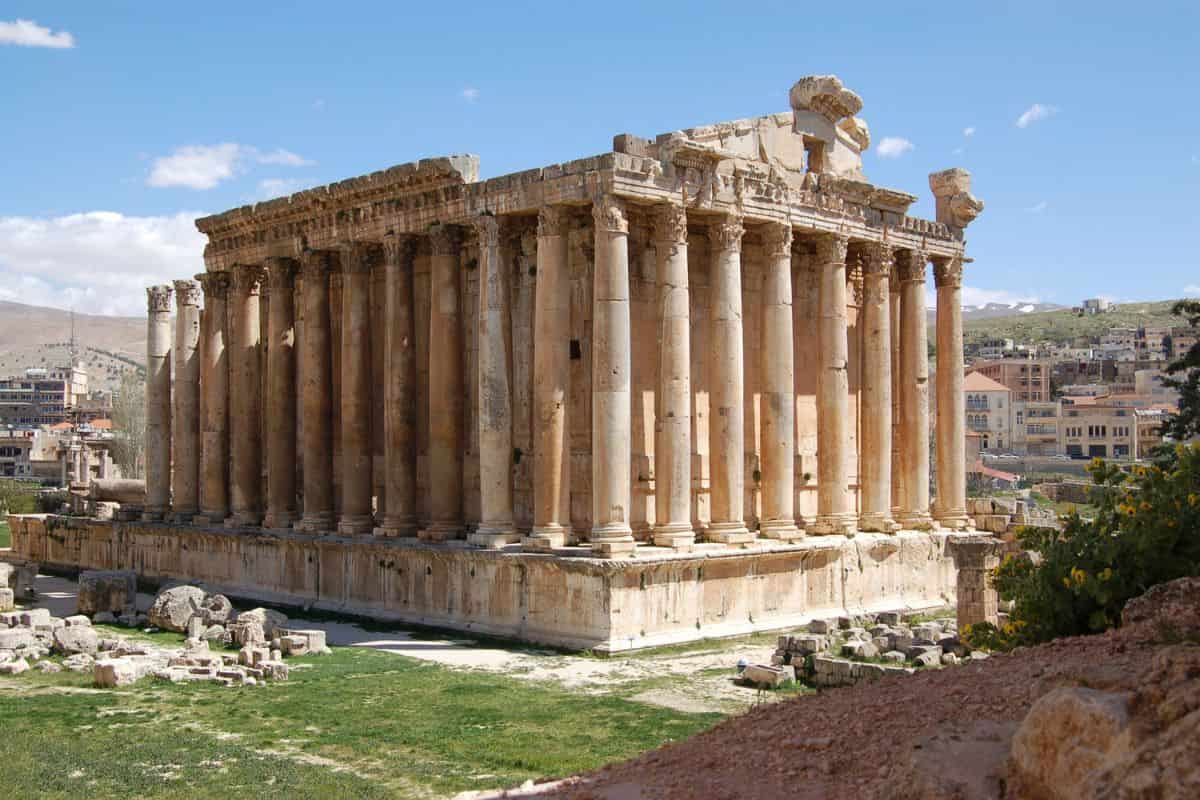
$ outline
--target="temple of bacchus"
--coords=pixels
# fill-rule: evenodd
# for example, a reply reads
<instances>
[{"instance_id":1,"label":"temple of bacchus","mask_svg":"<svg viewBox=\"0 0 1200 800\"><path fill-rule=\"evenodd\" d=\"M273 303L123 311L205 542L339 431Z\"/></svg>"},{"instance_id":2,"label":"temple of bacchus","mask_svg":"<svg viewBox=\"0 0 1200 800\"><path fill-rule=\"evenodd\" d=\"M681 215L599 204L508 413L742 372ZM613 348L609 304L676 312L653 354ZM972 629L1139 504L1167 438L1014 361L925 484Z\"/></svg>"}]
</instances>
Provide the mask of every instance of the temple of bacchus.
<instances>
[{"instance_id":1,"label":"temple of bacchus","mask_svg":"<svg viewBox=\"0 0 1200 800\"><path fill-rule=\"evenodd\" d=\"M137 570L148 577L199 579L237 595L609 651L784 626L837 609L901 609L942 605L955 597L949 542L966 527L961 291L965 228L982 209L960 168L930 175L936 220L907 216L914 195L870 183L861 158L871 142L858 97L830 75L801 79L790 92L792 111L645 137L617 135L611 152L482 181L474 155L422 160L197 220L208 241L201 275L149 289L147 497L140 519L17 526L13 546L43 563ZM936 370L930 387L926 295L929 265L936 290Z\"/></svg>"}]
</instances>

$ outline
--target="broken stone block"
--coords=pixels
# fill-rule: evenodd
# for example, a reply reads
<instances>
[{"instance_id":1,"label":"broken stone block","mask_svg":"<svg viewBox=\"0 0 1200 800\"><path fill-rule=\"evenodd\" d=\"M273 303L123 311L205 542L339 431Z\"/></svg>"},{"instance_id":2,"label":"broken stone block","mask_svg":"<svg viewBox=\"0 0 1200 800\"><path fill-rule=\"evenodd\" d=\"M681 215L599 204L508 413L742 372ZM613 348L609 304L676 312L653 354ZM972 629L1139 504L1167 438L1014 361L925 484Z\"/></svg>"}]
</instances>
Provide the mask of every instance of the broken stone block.
<instances>
[{"instance_id":1,"label":"broken stone block","mask_svg":"<svg viewBox=\"0 0 1200 800\"><path fill-rule=\"evenodd\" d=\"M204 599L201 611L204 621L208 626L217 625L224 625L232 619L234 614L233 607L228 598L220 594L211 594Z\"/></svg>"},{"instance_id":2,"label":"broken stone block","mask_svg":"<svg viewBox=\"0 0 1200 800\"><path fill-rule=\"evenodd\" d=\"M33 668L41 672L49 674L61 673L64 670L62 666L51 661L40 661L33 666Z\"/></svg>"},{"instance_id":3,"label":"broken stone block","mask_svg":"<svg viewBox=\"0 0 1200 800\"><path fill-rule=\"evenodd\" d=\"M941 654L940 661L942 665L954 665L959 663L959 659L952 651Z\"/></svg>"},{"instance_id":4,"label":"broken stone block","mask_svg":"<svg viewBox=\"0 0 1200 800\"><path fill-rule=\"evenodd\" d=\"M280 632L286 634L280 638L281 645L280 649L284 655L290 655L319 654L328 652L325 631L316 629L287 629Z\"/></svg>"},{"instance_id":5,"label":"broken stone block","mask_svg":"<svg viewBox=\"0 0 1200 800\"><path fill-rule=\"evenodd\" d=\"M102 688L110 688L128 685L134 683L138 677L137 666L132 660L125 658L117 659L103 659L95 662L93 669L94 684Z\"/></svg>"},{"instance_id":6,"label":"broken stone block","mask_svg":"<svg viewBox=\"0 0 1200 800\"><path fill-rule=\"evenodd\" d=\"M63 660L62 665L68 670L74 672L86 672L92 670L94 663L93 657L84 653L80 653L69 657Z\"/></svg>"},{"instance_id":7,"label":"broken stone block","mask_svg":"<svg viewBox=\"0 0 1200 800\"><path fill-rule=\"evenodd\" d=\"M843 644L842 649L843 654L850 656L854 656L864 658L873 658L877 656L879 652L875 645L867 641L851 641Z\"/></svg>"},{"instance_id":8,"label":"broken stone block","mask_svg":"<svg viewBox=\"0 0 1200 800\"><path fill-rule=\"evenodd\" d=\"M240 646L263 644L266 640L262 624L254 620L246 621L244 615L235 622L231 623L228 627L233 643Z\"/></svg>"},{"instance_id":9,"label":"broken stone block","mask_svg":"<svg viewBox=\"0 0 1200 800\"><path fill-rule=\"evenodd\" d=\"M289 675L289 669L287 665L281 661L275 660L263 662L259 665L263 672L264 676L276 681L283 681L288 679Z\"/></svg>"},{"instance_id":10,"label":"broken stone block","mask_svg":"<svg viewBox=\"0 0 1200 800\"><path fill-rule=\"evenodd\" d=\"M86 616L82 615L76 615L65 618L63 621L66 627L73 627L84 626L89 627L92 625L92 621Z\"/></svg>"},{"instance_id":11,"label":"broken stone block","mask_svg":"<svg viewBox=\"0 0 1200 800\"><path fill-rule=\"evenodd\" d=\"M19 624L28 627L33 628L39 625L50 625L52 617L49 609L43 608L36 608L19 612Z\"/></svg>"},{"instance_id":12,"label":"broken stone block","mask_svg":"<svg viewBox=\"0 0 1200 800\"><path fill-rule=\"evenodd\" d=\"M309 653L307 637L288 635L280 637L281 651L284 656L301 656Z\"/></svg>"},{"instance_id":13,"label":"broken stone block","mask_svg":"<svg viewBox=\"0 0 1200 800\"><path fill-rule=\"evenodd\" d=\"M12 611L15 607L15 594L12 589L5 587L0 587L0 611Z\"/></svg>"},{"instance_id":14,"label":"broken stone block","mask_svg":"<svg viewBox=\"0 0 1200 800\"><path fill-rule=\"evenodd\" d=\"M237 615L237 621L241 623L256 622L261 626L266 640L273 639L276 635L276 628L286 627L289 618L284 614L277 611L260 607Z\"/></svg>"},{"instance_id":15,"label":"broken stone block","mask_svg":"<svg viewBox=\"0 0 1200 800\"><path fill-rule=\"evenodd\" d=\"M99 638L93 628L89 626L65 626L54 631L53 638L54 651L63 655L73 655L79 653L84 653L94 656L98 651Z\"/></svg>"},{"instance_id":16,"label":"broken stone block","mask_svg":"<svg viewBox=\"0 0 1200 800\"><path fill-rule=\"evenodd\" d=\"M0 663L0 674L11 675L17 675L29 670L29 664L23 657L16 660Z\"/></svg>"},{"instance_id":17,"label":"broken stone block","mask_svg":"<svg viewBox=\"0 0 1200 800\"><path fill-rule=\"evenodd\" d=\"M129 570L113 570L109 571L89 570L80 573L77 600L78 613L90 616L103 612L114 614L124 613L126 609L134 607L136 599L136 574Z\"/></svg>"},{"instance_id":18,"label":"broken stone block","mask_svg":"<svg viewBox=\"0 0 1200 800\"><path fill-rule=\"evenodd\" d=\"M183 633L187 630L188 621L202 608L206 597L204 590L196 586L181 585L163 591L155 599L148 613L149 622L160 629Z\"/></svg>"},{"instance_id":19,"label":"broken stone block","mask_svg":"<svg viewBox=\"0 0 1200 800\"><path fill-rule=\"evenodd\" d=\"M185 630L188 640L198 640L202 638L207 626L202 616L198 613L188 619Z\"/></svg>"},{"instance_id":20,"label":"broken stone block","mask_svg":"<svg viewBox=\"0 0 1200 800\"><path fill-rule=\"evenodd\" d=\"M742 682L762 688L772 689L777 688L795 680L794 668L789 666L779 667L757 664L753 664L746 667L741 676Z\"/></svg>"},{"instance_id":21,"label":"broken stone block","mask_svg":"<svg viewBox=\"0 0 1200 800\"><path fill-rule=\"evenodd\" d=\"M900 624L901 620L901 616L899 612L881 612L876 615L876 622L881 625L892 626Z\"/></svg>"},{"instance_id":22,"label":"broken stone block","mask_svg":"<svg viewBox=\"0 0 1200 800\"><path fill-rule=\"evenodd\" d=\"M93 617L93 624L100 624L113 625L117 624L117 617L112 612L106 611L97 612Z\"/></svg>"},{"instance_id":23,"label":"broken stone block","mask_svg":"<svg viewBox=\"0 0 1200 800\"><path fill-rule=\"evenodd\" d=\"M14 650L20 647L32 645L37 642L32 630L25 628L12 628L5 630L0 628L0 649Z\"/></svg>"},{"instance_id":24,"label":"broken stone block","mask_svg":"<svg viewBox=\"0 0 1200 800\"><path fill-rule=\"evenodd\" d=\"M815 634L826 635L837 629L836 622L831 622L827 620L812 620L807 627L808 631Z\"/></svg>"},{"instance_id":25,"label":"broken stone block","mask_svg":"<svg viewBox=\"0 0 1200 800\"><path fill-rule=\"evenodd\" d=\"M870 643L873 644L878 652L885 652L892 648L890 646L890 639L886 636L879 636L872 638Z\"/></svg>"},{"instance_id":26,"label":"broken stone block","mask_svg":"<svg viewBox=\"0 0 1200 800\"><path fill-rule=\"evenodd\" d=\"M913 663L925 667L933 667L941 664L941 654L936 652L928 651L917 654L913 659Z\"/></svg>"}]
</instances>

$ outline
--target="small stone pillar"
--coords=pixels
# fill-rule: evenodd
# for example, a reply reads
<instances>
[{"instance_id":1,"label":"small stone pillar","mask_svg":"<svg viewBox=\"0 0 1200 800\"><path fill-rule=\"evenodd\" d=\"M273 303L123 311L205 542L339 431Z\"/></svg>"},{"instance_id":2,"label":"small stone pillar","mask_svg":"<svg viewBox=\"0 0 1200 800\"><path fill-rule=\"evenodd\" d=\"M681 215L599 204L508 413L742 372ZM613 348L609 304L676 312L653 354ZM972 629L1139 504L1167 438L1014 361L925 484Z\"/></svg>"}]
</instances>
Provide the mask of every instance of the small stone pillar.
<instances>
[{"instance_id":1,"label":"small stone pillar","mask_svg":"<svg viewBox=\"0 0 1200 800\"><path fill-rule=\"evenodd\" d=\"M957 626L961 632L965 626L986 622L996 625L998 621L999 597L992 585L991 572L999 566L1003 544L999 539L985 536L953 536L947 541L956 566Z\"/></svg>"},{"instance_id":2,"label":"small stone pillar","mask_svg":"<svg viewBox=\"0 0 1200 800\"><path fill-rule=\"evenodd\" d=\"M929 498L929 416L927 326L925 289L927 256L922 250L902 250L897 264L901 285L901 343L900 347L901 401L901 416L903 444L901 468L904 472L903 484L905 493L901 500L899 522L904 529L929 529L933 527Z\"/></svg>"},{"instance_id":3,"label":"small stone pillar","mask_svg":"<svg viewBox=\"0 0 1200 800\"><path fill-rule=\"evenodd\" d=\"M174 375L172 437L173 441L172 506L175 522L190 523L199 510L200 431L200 355L198 351L200 340L200 286L195 280L176 280L174 285L177 308L174 353Z\"/></svg>"},{"instance_id":4,"label":"small stone pillar","mask_svg":"<svg viewBox=\"0 0 1200 800\"><path fill-rule=\"evenodd\" d=\"M268 528L288 528L298 519L296 470L297 458L296 436L297 420L294 283L297 264L293 258L267 258L268 280L268 321L267 374L268 396L265 400L267 443L267 511L262 525Z\"/></svg>"},{"instance_id":5,"label":"small stone pillar","mask_svg":"<svg viewBox=\"0 0 1200 800\"><path fill-rule=\"evenodd\" d=\"M230 280L227 272L207 272L196 276L205 294L205 308L202 321L201 382L203 420L200 435L200 483L199 512L193 520L195 524L221 525L229 514L229 355L227 345L227 305Z\"/></svg>"},{"instance_id":6,"label":"small stone pillar","mask_svg":"<svg viewBox=\"0 0 1200 800\"><path fill-rule=\"evenodd\" d=\"M414 235L389 233L383 238L386 276L385 359L385 402L384 407L385 463L384 492L386 500L385 514L375 535L391 537L410 537L416 535L416 469L417 411L415 314L413 272L417 241Z\"/></svg>"},{"instance_id":7,"label":"small stone pillar","mask_svg":"<svg viewBox=\"0 0 1200 800\"><path fill-rule=\"evenodd\" d=\"M146 463L147 495L143 519L149 521L162 521L170 506L171 455L171 348L170 307L172 288L166 285L158 285L147 288L148 304L145 459Z\"/></svg>"},{"instance_id":8,"label":"small stone pillar","mask_svg":"<svg viewBox=\"0 0 1200 800\"><path fill-rule=\"evenodd\" d=\"M261 429L262 395L260 296L264 270L258 265L240 264L234 266L231 331L230 388L231 514L225 525L231 527L259 525L262 520L262 444Z\"/></svg>"},{"instance_id":9,"label":"small stone pillar","mask_svg":"<svg viewBox=\"0 0 1200 800\"><path fill-rule=\"evenodd\" d=\"M376 248L366 243L354 242L343 248L342 266L343 280L341 370L342 504L337 531L341 535L359 535L372 532L374 527L372 508L373 484L371 435L372 407L371 399L370 272Z\"/></svg>"},{"instance_id":10,"label":"small stone pillar","mask_svg":"<svg viewBox=\"0 0 1200 800\"><path fill-rule=\"evenodd\" d=\"M306 249L301 255L303 317L304 321L300 344L301 368L301 399L303 419L303 508L299 529L311 533L331 531L334 526L333 437L333 403L330 272L335 261L333 252Z\"/></svg>"},{"instance_id":11,"label":"small stone pillar","mask_svg":"<svg viewBox=\"0 0 1200 800\"><path fill-rule=\"evenodd\" d=\"M891 323L889 278L893 260L890 246L876 242L869 249L864 263L863 316L863 371L861 429L862 436L860 529L867 531L892 532L897 528L892 516L892 402Z\"/></svg>"}]
</instances>

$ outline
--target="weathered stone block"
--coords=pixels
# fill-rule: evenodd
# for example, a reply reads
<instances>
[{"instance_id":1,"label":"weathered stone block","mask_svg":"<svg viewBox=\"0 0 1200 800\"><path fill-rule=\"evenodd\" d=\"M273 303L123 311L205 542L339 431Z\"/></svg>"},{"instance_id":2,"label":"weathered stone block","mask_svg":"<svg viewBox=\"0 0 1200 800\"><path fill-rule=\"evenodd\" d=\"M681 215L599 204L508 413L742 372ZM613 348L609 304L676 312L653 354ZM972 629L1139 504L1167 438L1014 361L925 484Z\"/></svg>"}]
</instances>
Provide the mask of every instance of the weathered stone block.
<instances>
[{"instance_id":1,"label":"weathered stone block","mask_svg":"<svg viewBox=\"0 0 1200 800\"><path fill-rule=\"evenodd\" d=\"M763 688L773 689L794 681L795 677L794 667L786 666L780 667L756 664L746 666L741 676L743 682Z\"/></svg>"},{"instance_id":2,"label":"weathered stone block","mask_svg":"<svg viewBox=\"0 0 1200 800\"><path fill-rule=\"evenodd\" d=\"M54 631L53 638L54 651L63 655L73 655L79 653L84 653L94 656L98 651L98 637L94 629L89 626L65 626Z\"/></svg>"},{"instance_id":3,"label":"weathered stone block","mask_svg":"<svg viewBox=\"0 0 1200 800\"><path fill-rule=\"evenodd\" d=\"M16 660L0 663L0 674L12 675L21 674L29 669L29 665L25 658L20 658Z\"/></svg>"},{"instance_id":4,"label":"weathered stone block","mask_svg":"<svg viewBox=\"0 0 1200 800\"><path fill-rule=\"evenodd\" d=\"M128 685L134 683L138 678L138 670L136 664L131 660L123 658L119 659L103 659L95 662L93 669L94 684L102 688L110 688Z\"/></svg>"},{"instance_id":5,"label":"weathered stone block","mask_svg":"<svg viewBox=\"0 0 1200 800\"><path fill-rule=\"evenodd\" d=\"M36 638L31 629L25 628L13 628L11 629L0 629L0 649L7 650L14 650L20 647L30 646L36 644Z\"/></svg>"},{"instance_id":6,"label":"weathered stone block","mask_svg":"<svg viewBox=\"0 0 1200 800\"><path fill-rule=\"evenodd\" d=\"M163 591L155 599L148 613L149 623L161 629L182 633L187 631L188 621L202 608L206 597L204 590L196 586L181 585Z\"/></svg>"},{"instance_id":7,"label":"weathered stone block","mask_svg":"<svg viewBox=\"0 0 1200 800\"><path fill-rule=\"evenodd\" d=\"M115 570L113 571L85 571L80 573L77 597L77 608L79 614L90 616L103 612L119 615L134 607L136 600L136 574L129 570Z\"/></svg>"},{"instance_id":8,"label":"weathered stone block","mask_svg":"<svg viewBox=\"0 0 1200 800\"><path fill-rule=\"evenodd\" d=\"M241 623L257 622L261 627L266 641L272 639L276 636L276 628L286 627L289 618L281 612L270 609L260 607L238 614L237 621Z\"/></svg>"},{"instance_id":9,"label":"weathered stone block","mask_svg":"<svg viewBox=\"0 0 1200 800\"><path fill-rule=\"evenodd\" d=\"M0 611L12 611L15 607L15 594L12 589L5 587L0 587Z\"/></svg>"}]
</instances>

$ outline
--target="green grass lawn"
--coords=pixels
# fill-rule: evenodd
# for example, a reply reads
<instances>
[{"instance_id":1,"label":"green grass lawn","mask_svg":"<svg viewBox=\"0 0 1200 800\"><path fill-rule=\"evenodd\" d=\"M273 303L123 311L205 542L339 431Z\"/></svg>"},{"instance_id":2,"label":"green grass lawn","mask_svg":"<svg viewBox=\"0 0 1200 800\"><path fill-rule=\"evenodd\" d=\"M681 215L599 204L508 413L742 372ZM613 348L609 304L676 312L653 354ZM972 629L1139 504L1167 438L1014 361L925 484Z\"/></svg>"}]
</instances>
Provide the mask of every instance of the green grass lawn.
<instances>
[{"instance_id":1,"label":"green grass lawn","mask_svg":"<svg viewBox=\"0 0 1200 800\"><path fill-rule=\"evenodd\" d=\"M4 520L0 520L0 549L6 549L11 547L11 532L8 523Z\"/></svg>"},{"instance_id":2,"label":"green grass lawn","mask_svg":"<svg viewBox=\"0 0 1200 800\"><path fill-rule=\"evenodd\" d=\"M690 714L635 702L617 696L571 693L557 686L480 672L458 671L396 655L355 648L337 648L333 655L293 660L313 667L293 670L289 682L250 688L163 684L149 681L121 690L91 690L90 675L32 673L0 680L0 729L5 732L0 781L8 796L194 798L243 796L247 790L264 796L311 797L438 797L469 789L514 786L527 779L564 776L630 757L668 741L685 738L717 722L720 714Z\"/></svg>"}]
</instances>

